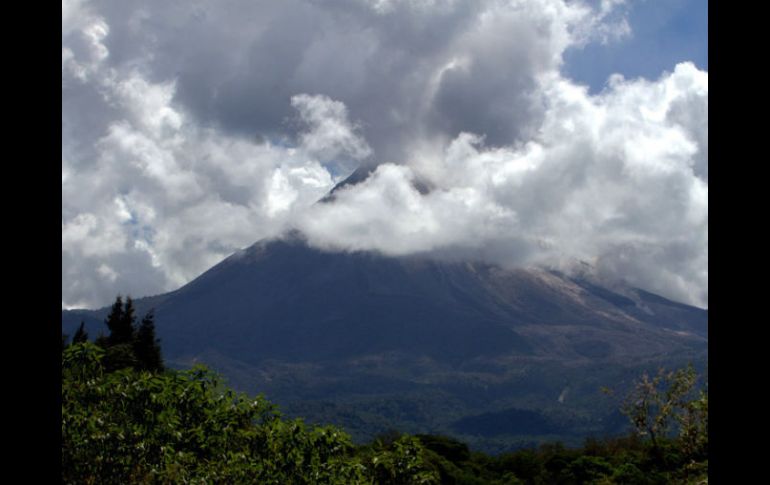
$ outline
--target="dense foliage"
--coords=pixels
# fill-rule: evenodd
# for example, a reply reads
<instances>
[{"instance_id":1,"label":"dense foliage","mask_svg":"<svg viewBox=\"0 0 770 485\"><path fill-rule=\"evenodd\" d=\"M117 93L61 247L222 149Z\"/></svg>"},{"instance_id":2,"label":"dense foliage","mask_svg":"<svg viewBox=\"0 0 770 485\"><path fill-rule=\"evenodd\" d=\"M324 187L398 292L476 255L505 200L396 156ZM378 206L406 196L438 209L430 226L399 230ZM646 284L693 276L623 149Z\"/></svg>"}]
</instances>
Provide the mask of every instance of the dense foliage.
<instances>
[{"instance_id":1,"label":"dense foliage","mask_svg":"<svg viewBox=\"0 0 770 485\"><path fill-rule=\"evenodd\" d=\"M219 377L201 365L186 371L164 370L150 312L137 328L130 299L124 304L119 298L106 322L111 336L98 338L98 344L89 342L82 325L72 344L62 347L62 483L108 484L145 483L404 484L630 484L707 483L708 457L708 387L696 387L697 376L692 368L640 377L622 408L635 429L627 438L588 439L582 447L569 449L558 442L495 456L471 451L466 444L447 436L386 434L366 445L355 447L348 434L333 426L309 426L301 420L284 418L262 395L255 398L237 393L220 383Z\"/></svg>"},{"instance_id":2,"label":"dense foliage","mask_svg":"<svg viewBox=\"0 0 770 485\"><path fill-rule=\"evenodd\" d=\"M62 353L62 478L65 483L271 483L279 484L330 483L437 483L437 474L425 465L423 448L415 438L404 436L390 443L379 442L356 450L347 434L333 427L309 427L299 420L283 420L276 408L261 397L250 398L221 386L216 376L203 367L181 372L152 373L127 367L113 372L106 371L103 362L106 351L90 342L70 345Z\"/></svg>"},{"instance_id":3,"label":"dense foliage","mask_svg":"<svg viewBox=\"0 0 770 485\"><path fill-rule=\"evenodd\" d=\"M529 484L533 485L612 484L645 485L662 484L708 484L708 386L698 389L695 370L691 366L677 371L660 370L654 378L644 373L636 382L632 390L626 397L621 411L628 417L634 429L630 436L600 439L588 439L581 448L569 449L558 443L545 444L536 449L526 449L494 456L471 452L466 445L449 437L422 435L417 436L428 450L428 462L439 472L441 484Z\"/></svg>"},{"instance_id":4,"label":"dense foliage","mask_svg":"<svg viewBox=\"0 0 770 485\"><path fill-rule=\"evenodd\" d=\"M115 370L130 367L139 370L160 371L164 369L161 353L159 340L155 337L154 315L151 309L142 319L141 324L137 327L132 298L128 297L124 304L119 296L118 296L105 322L110 332L109 336L97 339L96 343L106 349L104 363L107 370Z\"/></svg>"},{"instance_id":5,"label":"dense foliage","mask_svg":"<svg viewBox=\"0 0 770 485\"><path fill-rule=\"evenodd\" d=\"M651 452L649 444L637 435L627 437L600 439L588 439L581 448L569 449L558 443L545 444L535 449L526 449L494 456L469 451L465 445L449 437L433 436L420 436L421 443L428 448L427 461L440 473L440 482L446 484L526 484L541 485L616 484L620 485L695 484L707 483L707 460L692 463L682 452L675 440L667 442L665 446L664 461L659 462Z\"/></svg>"}]
</instances>

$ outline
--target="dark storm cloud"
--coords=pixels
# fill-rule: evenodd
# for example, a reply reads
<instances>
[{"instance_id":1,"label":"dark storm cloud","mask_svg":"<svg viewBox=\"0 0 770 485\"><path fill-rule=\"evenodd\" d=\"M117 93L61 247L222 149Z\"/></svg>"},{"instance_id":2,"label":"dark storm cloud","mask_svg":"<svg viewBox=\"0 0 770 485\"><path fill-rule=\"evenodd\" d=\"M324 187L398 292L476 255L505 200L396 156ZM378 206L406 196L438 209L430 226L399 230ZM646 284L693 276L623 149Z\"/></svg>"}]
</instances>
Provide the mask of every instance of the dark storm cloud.
<instances>
[{"instance_id":1,"label":"dark storm cloud","mask_svg":"<svg viewBox=\"0 0 770 485\"><path fill-rule=\"evenodd\" d=\"M500 2L459 1L447 2L368 2L347 0L326 2L291 1L275 2L109 2L97 5L111 27L105 44L110 53L108 64L123 69L141 59L148 81L176 80L175 100L200 121L246 137L258 133L268 136L295 135L289 98L298 93L321 93L344 103L353 116L362 122L365 136L381 161L401 161L405 156L402 149L419 130L453 137L462 131L485 133L492 144L512 143L527 126L537 122L538 100L533 98L534 74L554 66L552 24L562 19L524 9L512 10ZM468 64L462 67L454 61L464 57ZM442 73L443 66L456 65Z\"/></svg>"}]
</instances>

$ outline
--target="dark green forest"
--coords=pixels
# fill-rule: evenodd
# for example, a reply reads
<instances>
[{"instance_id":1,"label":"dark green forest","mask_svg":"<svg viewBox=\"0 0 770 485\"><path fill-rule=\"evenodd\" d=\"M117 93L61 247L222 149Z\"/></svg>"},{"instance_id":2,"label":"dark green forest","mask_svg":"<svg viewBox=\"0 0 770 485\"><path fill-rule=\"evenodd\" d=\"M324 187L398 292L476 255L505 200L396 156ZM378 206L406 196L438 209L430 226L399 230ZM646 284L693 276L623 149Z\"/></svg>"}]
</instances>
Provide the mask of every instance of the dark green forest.
<instances>
[{"instance_id":1,"label":"dark green forest","mask_svg":"<svg viewBox=\"0 0 770 485\"><path fill-rule=\"evenodd\" d=\"M630 431L626 437L588 438L581 447L569 448L557 442L493 456L472 450L466 444L448 436L402 434L395 431L381 435L369 443L357 446L345 431L333 426L308 425L303 420L286 418L265 397L240 394L225 385L220 377L203 366L181 371L165 368L151 312L137 322L131 299L117 299L105 323L109 333L90 341L82 326L71 339L62 335L62 443L61 466L63 483L93 484L158 483L395 484L623 484L708 483L708 385L700 385L693 367L641 375L620 409L629 419Z\"/></svg>"}]
</instances>

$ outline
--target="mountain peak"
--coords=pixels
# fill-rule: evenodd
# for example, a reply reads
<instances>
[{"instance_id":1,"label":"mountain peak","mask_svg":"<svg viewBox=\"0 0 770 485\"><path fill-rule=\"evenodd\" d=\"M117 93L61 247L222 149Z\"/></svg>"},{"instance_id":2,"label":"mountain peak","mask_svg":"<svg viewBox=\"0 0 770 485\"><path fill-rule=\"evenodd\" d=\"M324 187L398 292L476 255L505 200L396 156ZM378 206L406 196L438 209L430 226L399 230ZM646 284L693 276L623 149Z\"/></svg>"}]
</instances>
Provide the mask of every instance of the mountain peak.
<instances>
[{"instance_id":1,"label":"mountain peak","mask_svg":"<svg viewBox=\"0 0 770 485\"><path fill-rule=\"evenodd\" d=\"M377 170L378 166L369 164L360 166L347 177L343 180L335 185L326 196L319 200L319 203L326 203L335 201L335 193L339 190L348 187L354 186L365 181L373 173ZM413 187L420 193L424 195L431 191L432 184L421 178L412 182Z\"/></svg>"}]
</instances>

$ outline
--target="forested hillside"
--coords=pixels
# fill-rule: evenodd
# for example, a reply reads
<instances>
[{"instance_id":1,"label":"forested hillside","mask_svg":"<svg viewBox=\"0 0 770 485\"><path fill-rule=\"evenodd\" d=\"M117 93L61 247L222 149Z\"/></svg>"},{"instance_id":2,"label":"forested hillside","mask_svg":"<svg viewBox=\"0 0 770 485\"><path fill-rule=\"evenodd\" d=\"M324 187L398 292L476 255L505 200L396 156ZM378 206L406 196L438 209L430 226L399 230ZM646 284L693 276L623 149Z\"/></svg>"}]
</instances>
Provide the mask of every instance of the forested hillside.
<instances>
[{"instance_id":1,"label":"forested hillside","mask_svg":"<svg viewBox=\"0 0 770 485\"><path fill-rule=\"evenodd\" d=\"M334 426L307 426L302 420L285 418L264 396L252 397L237 393L222 384L219 377L201 365L183 372L164 369L150 314L138 326L130 302L116 302L107 321L110 334L90 343L86 334L79 332L69 344L62 338L62 479L64 483L269 483L281 484L349 483L405 484L433 483L482 484L624 484L707 483L708 455L708 387L698 388L693 368L642 376L621 410L631 419L632 431L626 438L588 439L581 448L569 449L558 443L492 456L470 450L467 445L450 437L388 433L365 445L354 445L346 432Z\"/></svg>"}]
</instances>

